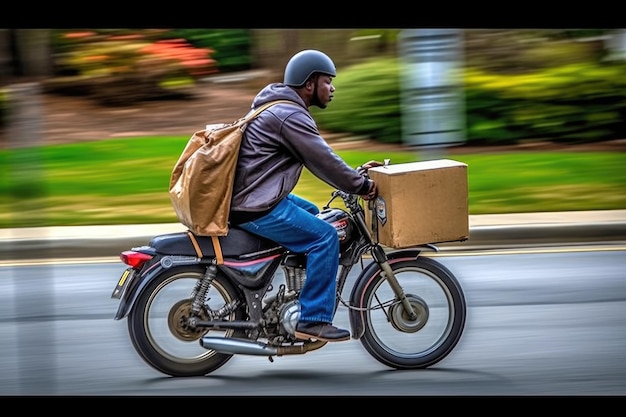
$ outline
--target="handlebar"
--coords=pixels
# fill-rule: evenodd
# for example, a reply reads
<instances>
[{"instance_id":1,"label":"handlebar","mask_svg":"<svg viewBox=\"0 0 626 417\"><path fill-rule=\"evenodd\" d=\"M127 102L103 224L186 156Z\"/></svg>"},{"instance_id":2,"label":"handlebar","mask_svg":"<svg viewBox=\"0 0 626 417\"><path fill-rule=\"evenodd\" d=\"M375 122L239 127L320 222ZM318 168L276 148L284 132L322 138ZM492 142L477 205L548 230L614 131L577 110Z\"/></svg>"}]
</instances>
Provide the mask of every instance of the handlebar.
<instances>
[{"instance_id":1,"label":"handlebar","mask_svg":"<svg viewBox=\"0 0 626 417\"><path fill-rule=\"evenodd\" d=\"M346 207L354 214L358 212L358 211L362 211L362 207L358 204L358 200L359 196L355 194L351 194L340 190L334 190L332 194L330 199L324 207L324 209L329 208L331 203L338 197L342 198ZM363 168L364 167L360 166L355 169L359 172L359 174L368 179L369 179L368 170ZM382 166L388 166L391 160L389 159L384 159ZM370 209L373 209L373 199L367 202L370 206ZM371 161L366 164L369 164L375 161ZM378 164L373 166L379 166Z\"/></svg>"}]
</instances>

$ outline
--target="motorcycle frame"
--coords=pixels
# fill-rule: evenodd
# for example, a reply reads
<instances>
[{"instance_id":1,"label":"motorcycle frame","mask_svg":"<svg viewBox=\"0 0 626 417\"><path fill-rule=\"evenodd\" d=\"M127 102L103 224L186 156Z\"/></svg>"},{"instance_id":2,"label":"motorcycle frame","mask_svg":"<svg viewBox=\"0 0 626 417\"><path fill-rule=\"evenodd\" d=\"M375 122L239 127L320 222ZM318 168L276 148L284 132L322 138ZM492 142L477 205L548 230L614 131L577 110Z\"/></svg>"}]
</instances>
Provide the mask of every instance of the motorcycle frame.
<instances>
[{"instance_id":1,"label":"motorcycle frame","mask_svg":"<svg viewBox=\"0 0 626 417\"><path fill-rule=\"evenodd\" d=\"M348 303L350 323L354 339L359 339L364 333L363 318L364 309L359 305L359 295L368 282L379 273L384 274L395 294L409 314L415 314L396 278L389 264L408 259L416 259L424 249L439 251L435 245L429 244L407 249L394 250L386 252L376 239L378 221L372 209L372 220L373 230L370 231L365 221L365 213L356 196L336 190L324 208L329 208L331 203L338 197L342 198L359 232L360 239L351 242L350 246L340 253L340 264L336 279L337 288L334 314L341 303L346 304L341 295L349 274L353 267L363 259L363 255L369 252L373 260L363 268L356 280L357 284L352 289ZM255 282L248 280L235 268L224 265L218 265L215 257L200 258L193 256L169 255L161 257L149 245L132 249L155 257L139 271L132 269L131 274L141 274L137 277L130 276L131 282L118 297L120 301L114 319L121 320L128 315L142 291L158 276L166 269L180 266L197 265L206 265L207 269L215 267L239 285L249 307L249 320L245 322L231 322L194 319L194 325L201 327L219 326L221 328L244 329L256 329L260 327L262 310L257 304L271 287L274 275L281 264L290 256L298 256L279 246L267 254L268 263L261 268L261 272L255 274Z\"/></svg>"}]
</instances>

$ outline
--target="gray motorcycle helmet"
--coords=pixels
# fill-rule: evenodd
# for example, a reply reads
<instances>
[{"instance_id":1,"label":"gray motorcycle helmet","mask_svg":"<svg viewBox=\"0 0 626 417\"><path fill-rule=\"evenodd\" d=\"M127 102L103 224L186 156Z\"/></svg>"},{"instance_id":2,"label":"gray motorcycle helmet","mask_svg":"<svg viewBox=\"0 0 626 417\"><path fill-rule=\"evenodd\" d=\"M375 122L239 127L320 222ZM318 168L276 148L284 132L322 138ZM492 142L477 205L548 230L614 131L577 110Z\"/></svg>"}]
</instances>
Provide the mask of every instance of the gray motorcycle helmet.
<instances>
[{"instance_id":1,"label":"gray motorcycle helmet","mask_svg":"<svg viewBox=\"0 0 626 417\"><path fill-rule=\"evenodd\" d=\"M316 50L303 50L293 56L286 65L284 76L284 84L294 87L301 87L313 73L322 73L334 77L336 76L336 69L334 63L327 55L320 51Z\"/></svg>"}]
</instances>

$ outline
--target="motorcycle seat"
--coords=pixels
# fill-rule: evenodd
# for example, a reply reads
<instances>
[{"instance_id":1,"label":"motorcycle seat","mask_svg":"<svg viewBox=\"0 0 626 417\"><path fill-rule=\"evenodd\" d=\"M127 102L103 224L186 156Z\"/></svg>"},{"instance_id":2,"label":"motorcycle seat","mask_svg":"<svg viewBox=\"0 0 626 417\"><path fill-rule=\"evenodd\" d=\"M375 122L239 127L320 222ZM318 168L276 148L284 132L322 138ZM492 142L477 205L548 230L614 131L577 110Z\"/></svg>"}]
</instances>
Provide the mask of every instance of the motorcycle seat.
<instances>
[{"instance_id":1,"label":"motorcycle seat","mask_svg":"<svg viewBox=\"0 0 626 417\"><path fill-rule=\"evenodd\" d=\"M227 236L219 237L222 253L225 258L240 259L254 259L256 253L259 256L267 256L268 252L279 252L283 250L281 246L274 242L250 233L242 229L231 227ZM190 238L186 232L175 232L156 236L151 239L149 246L153 247L158 253L165 254L187 256L198 256ZM204 257L214 257L215 253L212 238L208 236L195 236Z\"/></svg>"}]
</instances>

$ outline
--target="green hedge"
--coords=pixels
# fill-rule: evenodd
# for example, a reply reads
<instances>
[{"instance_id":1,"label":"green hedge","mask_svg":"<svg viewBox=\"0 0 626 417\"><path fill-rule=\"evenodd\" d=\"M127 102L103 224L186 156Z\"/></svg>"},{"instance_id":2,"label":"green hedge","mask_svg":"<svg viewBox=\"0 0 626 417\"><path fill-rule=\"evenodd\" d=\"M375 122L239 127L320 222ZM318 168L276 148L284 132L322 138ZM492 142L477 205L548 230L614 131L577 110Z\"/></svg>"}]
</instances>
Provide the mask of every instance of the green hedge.
<instances>
[{"instance_id":1,"label":"green hedge","mask_svg":"<svg viewBox=\"0 0 626 417\"><path fill-rule=\"evenodd\" d=\"M622 138L626 132L623 121L626 114L626 65L614 63L596 64L589 63L562 66L531 74L517 75L498 75L488 74L475 69L466 69L465 84L468 141L490 143L515 143L521 140L548 140L562 142L586 142Z\"/></svg>"},{"instance_id":2,"label":"green hedge","mask_svg":"<svg viewBox=\"0 0 626 417\"><path fill-rule=\"evenodd\" d=\"M546 140L571 143L609 140L626 137L626 125L623 121L626 117L626 63L571 64L518 75L490 73L473 68L464 69L464 81L466 136L467 144L512 144L528 140ZM387 143L402 143L399 66L397 58L389 58L372 61L342 69L334 82L336 88L335 99L326 110L312 109L321 129L337 132L350 132Z\"/></svg>"},{"instance_id":3,"label":"green hedge","mask_svg":"<svg viewBox=\"0 0 626 417\"><path fill-rule=\"evenodd\" d=\"M333 82L336 88L334 101L324 110L313 107L311 110L322 129L336 132L346 132L372 138L387 143L396 143L401 134L400 127L401 110L399 94L398 61L392 58L386 58L365 63L341 70Z\"/></svg>"}]
</instances>

